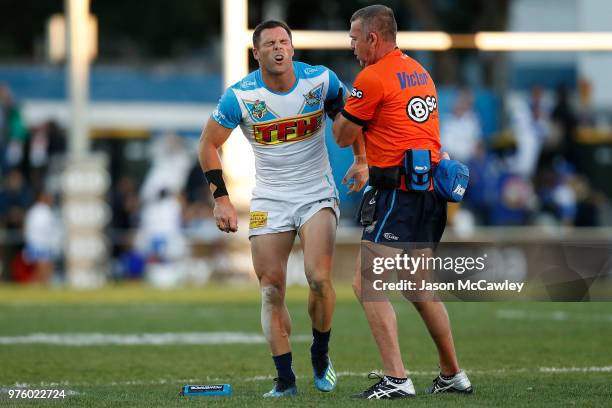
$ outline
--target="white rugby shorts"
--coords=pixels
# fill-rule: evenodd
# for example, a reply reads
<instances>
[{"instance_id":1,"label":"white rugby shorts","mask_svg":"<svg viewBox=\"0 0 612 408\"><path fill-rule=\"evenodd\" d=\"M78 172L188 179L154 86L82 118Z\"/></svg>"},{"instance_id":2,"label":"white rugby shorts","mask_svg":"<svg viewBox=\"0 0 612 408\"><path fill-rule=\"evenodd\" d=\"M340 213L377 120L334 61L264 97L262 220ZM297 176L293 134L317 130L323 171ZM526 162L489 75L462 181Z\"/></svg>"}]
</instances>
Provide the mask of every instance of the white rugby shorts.
<instances>
[{"instance_id":1,"label":"white rugby shorts","mask_svg":"<svg viewBox=\"0 0 612 408\"><path fill-rule=\"evenodd\" d=\"M292 231L298 231L315 214L322 209L329 208L333 210L338 222L340 215L338 193L335 184L331 175L326 175L322 179L305 183L283 186L273 186L257 185L253 191L250 210L249 237L259 235Z\"/></svg>"}]
</instances>

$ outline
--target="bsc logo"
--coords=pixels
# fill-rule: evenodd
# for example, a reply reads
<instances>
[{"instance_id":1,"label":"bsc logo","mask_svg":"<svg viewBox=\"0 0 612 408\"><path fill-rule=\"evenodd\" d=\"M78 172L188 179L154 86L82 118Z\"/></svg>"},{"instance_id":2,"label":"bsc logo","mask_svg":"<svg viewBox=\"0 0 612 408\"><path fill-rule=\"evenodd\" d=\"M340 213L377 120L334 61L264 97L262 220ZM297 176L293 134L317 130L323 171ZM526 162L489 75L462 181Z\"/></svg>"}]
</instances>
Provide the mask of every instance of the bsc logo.
<instances>
[{"instance_id":1,"label":"bsc logo","mask_svg":"<svg viewBox=\"0 0 612 408\"><path fill-rule=\"evenodd\" d=\"M363 91L360 90L356 88L353 88L351 92L351 96L356 98L361 99L363 96Z\"/></svg>"},{"instance_id":2,"label":"bsc logo","mask_svg":"<svg viewBox=\"0 0 612 408\"><path fill-rule=\"evenodd\" d=\"M417 96L411 98L406 107L406 111L409 117L414 121L418 123L422 123L428 120L431 113L437 109L437 102L435 97L429 95L424 98Z\"/></svg>"}]
</instances>

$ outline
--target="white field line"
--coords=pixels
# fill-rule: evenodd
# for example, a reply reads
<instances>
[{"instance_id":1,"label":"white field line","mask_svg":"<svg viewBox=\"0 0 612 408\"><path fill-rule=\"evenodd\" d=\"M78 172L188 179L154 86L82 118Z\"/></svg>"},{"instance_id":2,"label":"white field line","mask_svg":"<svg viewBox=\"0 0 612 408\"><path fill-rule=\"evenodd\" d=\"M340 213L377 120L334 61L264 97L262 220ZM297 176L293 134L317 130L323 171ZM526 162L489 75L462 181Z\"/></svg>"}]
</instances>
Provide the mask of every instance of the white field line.
<instances>
[{"instance_id":1,"label":"white field line","mask_svg":"<svg viewBox=\"0 0 612 408\"><path fill-rule=\"evenodd\" d=\"M188 384L202 384L223 383L228 382L227 378L208 377L181 379L134 380L103 382L83 383L66 381L54 382L24 383L16 383L8 385L0 385L0 393L12 389L21 388L28 389L43 388L80 387L103 386L139 386L162 385L170 384L180 386ZM524 373L543 374L548 374L585 372L604 373L612 372L612 365L608 366L572 367L538 367L528 368L506 369L480 370L476 369L472 370L466 369L466 372L471 375L498 375ZM231 382L248 382L271 381L274 377L270 375L260 375L239 379L232 379ZM439 371L412 371L406 374L411 377L432 377L437 375ZM336 374L340 377L367 377L368 372L361 372L343 371ZM310 378L310 376L297 376L297 378Z\"/></svg>"},{"instance_id":2,"label":"white field line","mask_svg":"<svg viewBox=\"0 0 612 408\"><path fill-rule=\"evenodd\" d=\"M194 332L192 333L147 333L125 334L85 333L64 333L60 334L40 333L34 333L22 336L0 336L0 345L35 344L43 344L67 346L117 345L121 346L146 345L212 345L235 344L265 344L266 340L262 334L237 332ZM303 335L292 336L292 342L306 342L311 341L311 336Z\"/></svg>"},{"instance_id":3,"label":"white field line","mask_svg":"<svg viewBox=\"0 0 612 408\"><path fill-rule=\"evenodd\" d=\"M598 367L593 366L591 367L540 367L540 373L570 373L583 372L581 373L588 372L612 372L612 366L608 366Z\"/></svg>"},{"instance_id":4,"label":"white field line","mask_svg":"<svg viewBox=\"0 0 612 408\"><path fill-rule=\"evenodd\" d=\"M499 319L522 320L549 321L569 321L592 322L607 322L612 323L612 314L595 314L577 313L562 311L536 312L514 309L501 309L496 311L496 317Z\"/></svg>"}]
</instances>

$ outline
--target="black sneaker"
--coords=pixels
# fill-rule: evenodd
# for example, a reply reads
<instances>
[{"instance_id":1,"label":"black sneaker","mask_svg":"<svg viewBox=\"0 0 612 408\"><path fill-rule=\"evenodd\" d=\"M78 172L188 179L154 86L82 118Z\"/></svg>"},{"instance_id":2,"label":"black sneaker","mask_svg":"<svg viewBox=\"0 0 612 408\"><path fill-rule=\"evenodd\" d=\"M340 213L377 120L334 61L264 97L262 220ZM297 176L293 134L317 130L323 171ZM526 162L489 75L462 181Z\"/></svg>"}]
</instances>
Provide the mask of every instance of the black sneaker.
<instances>
[{"instance_id":1,"label":"black sneaker","mask_svg":"<svg viewBox=\"0 0 612 408\"><path fill-rule=\"evenodd\" d=\"M426 393L430 394L445 393L459 393L470 394L474 391L470 381L465 373L462 369L460 372L456 374L450 379L445 379L440 375L433 380L432 386L426 389Z\"/></svg>"},{"instance_id":2,"label":"black sneaker","mask_svg":"<svg viewBox=\"0 0 612 408\"><path fill-rule=\"evenodd\" d=\"M402 384L396 384L384 376L381 376L373 372L368 375L368 379L379 379L379 381L361 393L353 395L352 398L363 399L399 399L413 397L415 396L415 390L412 382L409 378Z\"/></svg>"}]
</instances>

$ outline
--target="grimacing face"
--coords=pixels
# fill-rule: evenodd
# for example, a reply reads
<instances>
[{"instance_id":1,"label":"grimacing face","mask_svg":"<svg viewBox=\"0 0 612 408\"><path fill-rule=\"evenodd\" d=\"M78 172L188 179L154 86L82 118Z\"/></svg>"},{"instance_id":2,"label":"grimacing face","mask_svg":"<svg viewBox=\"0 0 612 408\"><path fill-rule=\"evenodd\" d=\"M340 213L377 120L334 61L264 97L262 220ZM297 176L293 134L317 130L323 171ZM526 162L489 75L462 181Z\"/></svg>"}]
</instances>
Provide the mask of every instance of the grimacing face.
<instances>
[{"instance_id":1,"label":"grimacing face","mask_svg":"<svg viewBox=\"0 0 612 408\"><path fill-rule=\"evenodd\" d=\"M264 29L261 34L257 48L253 49L254 58L258 61L261 68L269 73L273 75L279 75L288 71L292 66L292 59L294 55L294 49L289 35L285 29L281 27L275 27L268 29Z\"/></svg>"},{"instance_id":2,"label":"grimacing face","mask_svg":"<svg viewBox=\"0 0 612 408\"><path fill-rule=\"evenodd\" d=\"M370 61L372 53L372 48L370 42L368 41L368 37L367 33L363 32L362 27L362 21L359 19L352 21L349 33L351 41L351 48L354 54L360 63L361 67L364 67L374 62Z\"/></svg>"}]
</instances>

